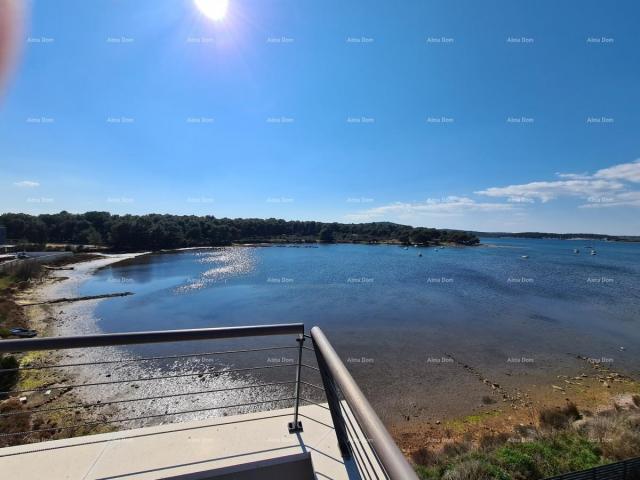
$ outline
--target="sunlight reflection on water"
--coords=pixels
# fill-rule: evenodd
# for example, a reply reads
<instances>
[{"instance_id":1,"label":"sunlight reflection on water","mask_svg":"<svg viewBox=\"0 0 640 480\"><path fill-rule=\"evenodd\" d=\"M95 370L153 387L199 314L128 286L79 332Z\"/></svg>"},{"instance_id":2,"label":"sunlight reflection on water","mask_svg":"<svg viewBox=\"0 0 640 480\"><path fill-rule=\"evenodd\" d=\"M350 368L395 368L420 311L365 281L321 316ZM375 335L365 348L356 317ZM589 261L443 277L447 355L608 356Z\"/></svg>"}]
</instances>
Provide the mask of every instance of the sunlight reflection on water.
<instances>
[{"instance_id":1,"label":"sunlight reflection on water","mask_svg":"<svg viewBox=\"0 0 640 480\"><path fill-rule=\"evenodd\" d=\"M204 288L212 284L225 281L233 277L253 271L255 267L256 261L255 253L252 248L225 247L220 249L204 251L195 253L198 263L204 264L213 263L218 264L213 268L209 269L201 273L199 277L190 279L186 285L182 285L175 288L175 293L183 293Z\"/></svg>"}]
</instances>

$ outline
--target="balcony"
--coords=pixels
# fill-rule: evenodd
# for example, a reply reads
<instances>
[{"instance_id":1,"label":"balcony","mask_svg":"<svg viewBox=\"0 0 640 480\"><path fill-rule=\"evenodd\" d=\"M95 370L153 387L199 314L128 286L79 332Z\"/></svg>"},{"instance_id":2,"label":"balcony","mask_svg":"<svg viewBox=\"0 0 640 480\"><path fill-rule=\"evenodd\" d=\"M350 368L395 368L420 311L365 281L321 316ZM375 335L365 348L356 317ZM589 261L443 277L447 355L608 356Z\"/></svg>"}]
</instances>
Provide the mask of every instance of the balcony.
<instances>
[{"instance_id":1,"label":"balcony","mask_svg":"<svg viewBox=\"0 0 640 480\"><path fill-rule=\"evenodd\" d=\"M302 324L238 327L12 340L0 341L0 353L89 349L93 351L126 345L172 344L187 342L199 345L230 340L272 336L290 340L290 344L263 347L152 356L136 355L124 359L90 355L87 361L58 362L51 365L29 365L2 371L8 373L14 370L71 369L89 365L114 373L70 385L54 384L29 390L17 389L2 393L22 397L27 403L21 411L0 413L4 417L52 413L70 414L84 408L92 411L123 405L139 405L136 416L112 416L96 421L50 428L59 437L65 429L71 438L37 441L47 428L10 432L23 444L0 449L0 469L7 478L33 479L50 478L88 479L317 479L417 479L413 470L395 444L322 331L316 326L306 335ZM294 355L294 362L221 369L206 366L195 371L184 363L195 357L207 359L222 356L248 356L253 353L289 349ZM70 388L79 389L101 388L104 400L51 407L45 403L30 408L29 395L42 395ZM168 361L181 364L177 369L127 378L114 374L125 364L146 364ZM267 381L229 385L214 380L222 375L235 377L266 370L293 377L289 380ZM190 378L189 388L162 392L136 389L134 393L121 394L118 387L176 381ZM72 437L73 432L91 433L91 427L118 424L118 431ZM230 402L238 391L256 393ZM160 402L167 402L166 411L155 413ZM212 386L199 380L212 378L214 389L204 387ZM143 421L154 421L162 424L138 426ZM193 414L206 416L195 421L188 418Z\"/></svg>"}]
</instances>

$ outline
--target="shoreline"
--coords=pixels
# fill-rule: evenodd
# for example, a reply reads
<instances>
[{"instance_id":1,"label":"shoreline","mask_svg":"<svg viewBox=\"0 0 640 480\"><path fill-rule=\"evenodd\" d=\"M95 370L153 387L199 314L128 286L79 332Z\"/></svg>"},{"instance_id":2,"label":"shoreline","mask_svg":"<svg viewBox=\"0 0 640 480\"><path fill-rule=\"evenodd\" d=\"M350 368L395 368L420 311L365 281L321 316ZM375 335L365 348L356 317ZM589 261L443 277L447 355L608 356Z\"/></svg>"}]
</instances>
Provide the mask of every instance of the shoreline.
<instances>
[{"instance_id":1,"label":"shoreline","mask_svg":"<svg viewBox=\"0 0 640 480\"><path fill-rule=\"evenodd\" d=\"M71 369L61 368L63 364L73 363L82 356L79 351L38 351L17 355L19 366L45 366L54 368L23 370L14 389L22 392L1 402L5 411L26 413L9 418L9 422L0 422L1 433L36 432L26 435L11 435L0 438L0 447L98 433L108 432L114 430L105 421L114 411L78 410L78 406L87 402L79 388L68 388L63 385L87 383L95 372L75 368ZM95 300L57 304L38 303L64 297L72 297L80 284L90 278L97 269L136 256L131 254L121 255L103 255L99 257L72 263L73 270L47 270L43 278L8 297L22 312L23 320L28 328L37 330L40 337L96 333L98 328L92 311L100 300ZM34 413L43 407L47 413Z\"/></svg>"},{"instance_id":2,"label":"shoreline","mask_svg":"<svg viewBox=\"0 0 640 480\"><path fill-rule=\"evenodd\" d=\"M46 408L56 410L53 414L26 414L26 420L38 431L18 443L47 440L169 423L201 420L214 416L232 415L240 412L239 408L219 408L219 406L248 403L257 399L281 397L279 387L267 387L250 392L239 389L247 382L224 372L228 367L223 363L202 357L186 359L180 363L170 360L140 361L138 354L132 354L124 347L117 346L28 353L19 358L21 366L56 365L51 369L22 371L16 390L28 390L24 402L15 402L10 406L10 410ZM14 300L24 311L28 327L38 330L39 337L85 335L104 333L99 328L95 311L100 302L117 297L84 300L61 303L40 303L62 298L75 298L81 284L102 268L147 254L147 252L128 254L111 254L73 264L74 270L48 270L43 280L15 295ZM276 408L277 404L262 404L241 413ZM210 376L199 373L213 368L218 372ZM193 396L194 391L205 391L206 395ZM0 425L0 431L5 431L8 425ZM10 424L9 431L15 431Z\"/></svg>"},{"instance_id":3,"label":"shoreline","mask_svg":"<svg viewBox=\"0 0 640 480\"><path fill-rule=\"evenodd\" d=\"M27 290L16 296L16 303L24 308L31 327L50 336L79 335L94 333L99 333L92 313L101 299L72 302L62 306L54 307L48 304L36 305L27 305L39 302L46 302L60 298L76 297L80 285L89 279L98 269L144 255L149 252L123 254L100 254L101 258L93 259L73 264L73 270L50 270L42 281ZM80 316L89 321L82 324L76 321ZM59 308L58 313L50 312L54 308Z\"/></svg>"},{"instance_id":4,"label":"shoreline","mask_svg":"<svg viewBox=\"0 0 640 480\"><path fill-rule=\"evenodd\" d=\"M437 421L406 417L406 422L390 422L389 429L403 451L409 456L417 450L427 448L436 450L464 438L477 438L487 433L507 433L513 431L514 426L532 426L536 424L538 412L544 407L565 405L568 400L574 402L582 409L592 410L611 403L613 396L629 392L640 393L638 382L611 371L578 361L576 368L587 371L581 376L576 371L575 376L561 375L555 382L560 388L550 385L526 385L535 389L531 397L487 405L480 411L474 409L465 415L442 415ZM24 306L30 327L38 329L45 336L82 335L100 333L95 315L96 306L105 298L53 305L49 304ZM44 281L17 295L16 302L20 304L77 296L77 289L101 268L147 254L143 253L100 255L103 257L73 264L74 270L50 270ZM147 376L161 370L146 369L131 365L129 367L110 370L93 366L71 369L67 378L50 377L35 380L50 386L58 383L77 384L108 379L121 381ZM56 354L46 357L47 361L57 363L82 363L103 361L107 356L111 360L120 360L126 357L119 348L68 351L61 355ZM123 383L123 388L100 388L92 394L85 393L82 388L75 388L46 401L54 403L65 395L80 403L90 403L119 398L131 392L135 382ZM127 406L103 410L98 414L93 412L75 419L80 421L105 420L124 417L133 418L149 413L148 409ZM173 393L188 391L189 381L177 385L161 384L154 386L138 384L134 391L142 398L169 391ZM216 385L238 386L238 380L228 376L216 379ZM122 424L121 428L130 428L141 425L135 422ZM90 433L113 430L107 423L104 429L92 429ZM164 411L165 401L160 405L154 405L153 411ZM210 405L212 400L224 400L225 396L221 395L214 399L210 399L202 405ZM601 376L612 376L609 382L603 381ZM183 421L198 419L192 417L179 419Z\"/></svg>"},{"instance_id":5,"label":"shoreline","mask_svg":"<svg viewBox=\"0 0 640 480\"><path fill-rule=\"evenodd\" d=\"M565 368L565 374L557 375L555 379L518 388L488 383L482 378L477 379L486 385L487 394L498 392L503 398L482 404L463 415L444 415L437 420L424 420L407 417L405 422L394 422L389 426L389 430L401 449L408 455L425 448L436 454L448 445L463 442L480 442L485 435L515 435L520 428L540 428L539 414L544 410L565 408L568 404L575 404L580 411L597 413L614 408L620 398L630 395L640 394L640 382L630 377L618 373L602 365L589 363L588 359L576 357L577 364ZM449 394L455 395L456 391L452 389Z\"/></svg>"}]
</instances>

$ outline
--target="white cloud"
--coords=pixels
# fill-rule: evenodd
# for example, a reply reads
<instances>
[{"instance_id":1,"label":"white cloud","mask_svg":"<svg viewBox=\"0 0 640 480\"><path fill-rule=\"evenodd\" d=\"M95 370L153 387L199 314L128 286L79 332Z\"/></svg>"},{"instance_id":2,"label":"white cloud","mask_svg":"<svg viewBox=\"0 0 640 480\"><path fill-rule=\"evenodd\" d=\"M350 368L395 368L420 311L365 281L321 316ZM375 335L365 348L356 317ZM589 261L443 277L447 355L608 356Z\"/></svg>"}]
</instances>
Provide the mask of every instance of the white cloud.
<instances>
[{"instance_id":1,"label":"white cloud","mask_svg":"<svg viewBox=\"0 0 640 480\"><path fill-rule=\"evenodd\" d=\"M520 196L512 196L507 199L508 202L513 203L534 203L534 199Z\"/></svg>"},{"instance_id":2,"label":"white cloud","mask_svg":"<svg viewBox=\"0 0 640 480\"><path fill-rule=\"evenodd\" d=\"M556 173L563 180L547 181L540 181L523 184L510 185L505 187L492 187L474 193L495 198L505 198L510 202L520 203L547 202L562 197L576 197L588 202L582 207L591 208L621 206L640 206L637 196L639 192L635 188L634 183L640 183L640 159L630 163L621 164L599 170L593 175L586 173Z\"/></svg>"},{"instance_id":3,"label":"white cloud","mask_svg":"<svg viewBox=\"0 0 640 480\"><path fill-rule=\"evenodd\" d=\"M635 207L640 207L640 191L628 191L617 194L612 197L592 197L588 199L586 204L580 205L580 208L604 208L628 206Z\"/></svg>"},{"instance_id":4,"label":"white cloud","mask_svg":"<svg viewBox=\"0 0 640 480\"><path fill-rule=\"evenodd\" d=\"M467 197L450 196L440 199L429 198L421 202L405 203L407 202L397 202L369 209L352 214L347 215L346 218L351 221L370 221L393 218L408 220L423 216L452 216L475 212L511 211L515 209L515 205L504 203L497 203L479 202Z\"/></svg>"},{"instance_id":5,"label":"white cloud","mask_svg":"<svg viewBox=\"0 0 640 480\"><path fill-rule=\"evenodd\" d=\"M640 159L633 162L617 165L612 167L599 170L594 175L595 178L613 179L636 183L640 183Z\"/></svg>"},{"instance_id":6,"label":"white cloud","mask_svg":"<svg viewBox=\"0 0 640 480\"><path fill-rule=\"evenodd\" d=\"M545 203L563 197L570 197L583 201L582 208L640 207L640 191L634 183L640 183L640 159L630 163L621 164L598 170L594 174L584 173L555 173L560 180L538 181L501 187L491 187L473 193L498 200L487 202L464 196L450 196L439 199L430 198L417 202L397 202L360 211L344 216L349 221L360 222L386 220L410 222L414 224L425 218L449 218L485 212L500 212L509 213L508 218L512 219L526 211L526 205L538 202ZM465 219L473 221L473 216Z\"/></svg>"},{"instance_id":7,"label":"white cloud","mask_svg":"<svg viewBox=\"0 0 640 480\"><path fill-rule=\"evenodd\" d=\"M588 179L591 177L586 173L563 173L557 172L556 175L560 178L576 180L583 180Z\"/></svg>"},{"instance_id":8,"label":"white cloud","mask_svg":"<svg viewBox=\"0 0 640 480\"><path fill-rule=\"evenodd\" d=\"M14 182L14 186L20 187L23 188L34 188L40 186L40 183L36 181L25 180L18 182Z\"/></svg>"},{"instance_id":9,"label":"white cloud","mask_svg":"<svg viewBox=\"0 0 640 480\"><path fill-rule=\"evenodd\" d=\"M624 189L624 185L619 182L607 180L562 180L558 181L542 181L504 187L492 187L475 193L482 195L493 197L519 198L547 202L562 196L576 196L584 198L606 192L617 191Z\"/></svg>"}]
</instances>

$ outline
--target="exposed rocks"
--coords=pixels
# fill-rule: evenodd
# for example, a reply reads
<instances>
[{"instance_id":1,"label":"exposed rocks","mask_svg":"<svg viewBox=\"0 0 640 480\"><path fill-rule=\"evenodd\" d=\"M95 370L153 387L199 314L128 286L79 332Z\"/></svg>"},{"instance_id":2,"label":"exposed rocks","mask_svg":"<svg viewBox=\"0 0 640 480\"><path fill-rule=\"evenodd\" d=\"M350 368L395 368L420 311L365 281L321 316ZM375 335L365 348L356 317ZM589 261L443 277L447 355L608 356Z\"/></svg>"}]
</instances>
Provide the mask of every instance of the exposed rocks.
<instances>
[{"instance_id":1,"label":"exposed rocks","mask_svg":"<svg viewBox=\"0 0 640 480\"><path fill-rule=\"evenodd\" d=\"M133 295L133 292L119 292L115 293L105 294L99 295L87 296L71 298L62 298L33 303L23 304L23 306L28 306L50 304L69 302L98 299L118 297Z\"/></svg>"},{"instance_id":2,"label":"exposed rocks","mask_svg":"<svg viewBox=\"0 0 640 480\"><path fill-rule=\"evenodd\" d=\"M615 395L612 400L614 407L618 410L634 410L640 408L640 396L629 393Z\"/></svg>"}]
</instances>

